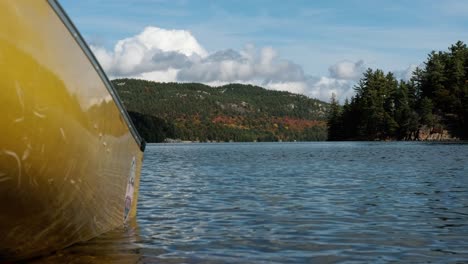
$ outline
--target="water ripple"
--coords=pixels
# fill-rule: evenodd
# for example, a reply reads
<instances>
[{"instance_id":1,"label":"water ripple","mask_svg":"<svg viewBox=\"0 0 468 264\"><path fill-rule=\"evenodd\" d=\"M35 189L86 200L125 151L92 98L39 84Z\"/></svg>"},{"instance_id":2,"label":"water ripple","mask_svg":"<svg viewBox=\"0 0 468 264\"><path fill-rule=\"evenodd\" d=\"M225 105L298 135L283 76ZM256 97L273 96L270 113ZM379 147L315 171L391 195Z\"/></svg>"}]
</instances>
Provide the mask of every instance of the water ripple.
<instances>
[{"instance_id":1,"label":"water ripple","mask_svg":"<svg viewBox=\"0 0 468 264\"><path fill-rule=\"evenodd\" d=\"M137 223L124 231L114 231L92 241L98 245L103 241L117 241L116 251L134 252L134 263L252 263L370 262L375 263L398 262L468 262L468 170L467 166L468 144L453 144L348 142L344 143L204 144L148 145L142 176ZM88 256L81 251L75 249L75 257ZM106 254L95 254L95 258L100 261ZM129 263L127 258L121 263Z\"/></svg>"}]
</instances>

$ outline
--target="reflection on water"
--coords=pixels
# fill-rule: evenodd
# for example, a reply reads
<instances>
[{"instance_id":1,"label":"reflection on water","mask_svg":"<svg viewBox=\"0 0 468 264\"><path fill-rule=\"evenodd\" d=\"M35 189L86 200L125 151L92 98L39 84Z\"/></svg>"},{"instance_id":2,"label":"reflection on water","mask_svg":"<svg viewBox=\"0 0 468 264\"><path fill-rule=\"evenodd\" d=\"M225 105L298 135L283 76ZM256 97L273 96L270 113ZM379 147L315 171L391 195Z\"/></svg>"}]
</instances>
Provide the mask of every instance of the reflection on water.
<instances>
[{"instance_id":1,"label":"reflection on water","mask_svg":"<svg viewBox=\"0 0 468 264\"><path fill-rule=\"evenodd\" d=\"M75 244L74 246L61 250L50 256L36 259L28 261L28 263L40 264L63 263L118 263L126 264L129 263L138 263L143 260L142 256L140 254L140 248L138 244L141 239L139 235L139 228L135 219L130 221L127 226L118 228L86 242Z\"/></svg>"},{"instance_id":2,"label":"reflection on water","mask_svg":"<svg viewBox=\"0 0 468 264\"><path fill-rule=\"evenodd\" d=\"M390 262L419 263L423 262L468 263L468 144L452 144L348 142L344 143L208 144L150 145L147 149L142 175L137 222L101 236L89 242L73 246L47 258L39 259L34 263L277 263L370 262L375 263Z\"/></svg>"}]
</instances>

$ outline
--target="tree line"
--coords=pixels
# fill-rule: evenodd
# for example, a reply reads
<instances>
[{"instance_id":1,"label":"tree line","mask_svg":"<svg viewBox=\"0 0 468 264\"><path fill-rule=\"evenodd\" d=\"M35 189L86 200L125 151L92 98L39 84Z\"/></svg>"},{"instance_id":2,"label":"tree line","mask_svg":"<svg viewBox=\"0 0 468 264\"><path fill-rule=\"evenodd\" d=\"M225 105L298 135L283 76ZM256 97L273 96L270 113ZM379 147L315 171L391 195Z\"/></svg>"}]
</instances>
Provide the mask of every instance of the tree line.
<instances>
[{"instance_id":1,"label":"tree line","mask_svg":"<svg viewBox=\"0 0 468 264\"><path fill-rule=\"evenodd\" d=\"M379 69L368 69L355 87L355 96L345 101L343 105L339 104L335 96L331 98L328 122L328 140L420 140L420 133L422 129L428 130L432 133L448 130L452 136L462 139L468 139L468 50L467 45L459 41L449 47L448 51L431 52L422 67L417 67L409 81L398 80L392 72L386 73Z\"/></svg>"},{"instance_id":2,"label":"tree line","mask_svg":"<svg viewBox=\"0 0 468 264\"><path fill-rule=\"evenodd\" d=\"M167 138L194 141L251 141L315 141L327 139L327 129L326 122L329 104L306 96L279 91L271 91L258 86L237 84L231 84L218 87L212 87L197 83L162 83L133 79L118 79L112 81L122 101L140 134L149 142L162 142Z\"/></svg>"}]
</instances>

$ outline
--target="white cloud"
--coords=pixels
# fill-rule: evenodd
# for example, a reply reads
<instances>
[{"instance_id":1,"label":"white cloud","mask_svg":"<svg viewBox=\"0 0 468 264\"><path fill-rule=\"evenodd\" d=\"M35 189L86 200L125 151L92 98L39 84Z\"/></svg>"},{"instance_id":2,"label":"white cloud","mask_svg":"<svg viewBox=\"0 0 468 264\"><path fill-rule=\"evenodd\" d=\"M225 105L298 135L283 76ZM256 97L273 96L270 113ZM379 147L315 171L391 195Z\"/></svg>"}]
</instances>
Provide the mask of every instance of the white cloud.
<instances>
[{"instance_id":1,"label":"white cloud","mask_svg":"<svg viewBox=\"0 0 468 264\"><path fill-rule=\"evenodd\" d=\"M226 82L264 80L264 83L275 82L299 81L304 79L304 75L301 67L287 60L281 59L273 48L267 47L258 50L250 45L240 52L235 51L231 49L219 51L215 52L185 68L181 69L178 75L178 80L183 81L208 82L219 81Z\"/></svg>"},{"instance_id":2,"label":"white cloud","mask_svg":"<svg viewBox=\"0 0 468 264\"><path fill-rule=\"evenodd\" d=\"M121 48L127 44L136 43L143 45L148 50L156 49L165 52L173 51L181 53L187 56L190 56L196 54L200 56L205 56L207 53L189 31L183 30L168 30L155 27L146 27L139 35L119 41L116 46L116 52L118 52Z\"/></svg>"},{"instance_id":3,"label":"white cloud","mask_svg":"<svg viewBox=\"0 0 468 264\"><path fill-rule=\"evenodd\" d=\"M365 69L363 60L360 60L356 62L346 61L342 61L335 64L329 67L329 72L331 77L339 79L352 80L356 80L360 78Z\"/></svg>"},{"instance_id":4,"label":"white cloud","mask_svg":"<svg viewBox=\"0 0 468 264\"><path fill-rule=\"evenodd\" d=\"M101 48L94 46L91 47L99 61L107 72L111 77L128 76L138 76L144 73L160 70L166 70L170 68L179 68L184 66L189 62L189 58L204 57L207 53L190 33L184 30L168 30L155 27L146 27L141 33L135 36L118 41L112 53Z\"/></svg>"},{"instance_id":5,"label":"white cloud","mask_svg":"<svg viewBox=\"0 0 468 264\"><path fill-rule=\"evenodd\" d=\"M275 83L269 83L263 86L265 87L265 88L273 90L282 91L286 91L298 94L307 94L308 87L306 82L279 82Z\"/></svg>"},{"instance_id":6,"label":"white cloud","mask_svg":"<svg viewBox=\"0 0 468 264\"><path fill-rule=\"evenodd\" d=\"M113 64L113 54L112 54L103 48L96 46L91 45L90 47L94 53L95 57L96 57L103 68L107 71L112 68Z\"/></svg>"},{"instance_id":7,"label":"white cloud","mask_svg":"<svg viewBox=\"0 0 468 264\"><path fill-rule=\"evenodd\" d=\"M423 65L419 65L411 64L407 68L403 70L399 70L393 71L394 74L397 79L400 79L406 81L410 80L413 74L413 73L416 69L418 67L422 68Z\"/></svg>"},{"instance_id":8,"label":"white cloud","mask_svg":"<svg viewBox=\"0 0 468 264\"><path fill-rule=\"evenodd\" d=\"M361 77L365 65L363 60L353 61L341 61L329 67L329 76L315 77L305 75L301 66L289 60L281 58L277 51L271 47L257 48L253 45L249 44L239 51L228 49L208 53L190 32L183 30L168 30L155 27L146 27L141 34L118 41L113 51L109 51L103 48L95 46L91 47L100 63L111 78L129 77L164 82L199 82L214 86L218 86L230 83L238 83L259 85L268 89L287 91L302 94L328 102L334 92L342 103L345 98L350 98L354 93L353 85ZM409 69L400 73L406 76Z\"/></svg>"},{"instance_id":9,"label":"white cloud","mask_svg":"<svg viewBox=\"0 0 468 264\"><path fill-rule=\"evenodd\" d=\"M177 81L177 74L178 70L170 68L164 71L153 71L141 73L140 75L134 76L130 76L132 77L140 79L156 81L161 82L173 82Z\"/></svg>"},{"instance_id":10,"label":"white cloud","mask_svg":"<svg viewBox=\"0 0 468 264\"><path fill-rule=\"evenodd\" d=\"M353 88L356 82L353 80L335 79L337 78L327 77L324 76L319 78L312 78L308 80L308 83L311 88L308 95L315 98L320 98L320 99L328 102L333 94L335 94L337 99L342 103L347 98L351 98L354 94L354 90Z\"/></svg>"}]
</instances>

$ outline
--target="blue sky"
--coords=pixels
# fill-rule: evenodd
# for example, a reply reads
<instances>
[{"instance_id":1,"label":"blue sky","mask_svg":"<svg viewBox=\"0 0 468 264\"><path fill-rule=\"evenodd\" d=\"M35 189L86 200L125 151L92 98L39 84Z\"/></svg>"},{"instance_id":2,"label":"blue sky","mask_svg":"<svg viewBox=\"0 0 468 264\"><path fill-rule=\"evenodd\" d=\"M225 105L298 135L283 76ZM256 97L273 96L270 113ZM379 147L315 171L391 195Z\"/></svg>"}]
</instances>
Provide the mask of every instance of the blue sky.
<instances>
[{"instance_id":1,"label":"blue sky","mask_svg":"<svg viewBox=\"0 0 468 264\"><path fill-rule=\"evenodd\" d=\"M124 1L112 0L85 0L79 1L61 0L62 5L86 39L103 59L110 75L116 77L127 76L158 80L164 70L173 70L165 76L171 75L175 81L188 81L191 76L193 80L215 85L233 81L258 84L273 89L289 90L324 99L334 92L342 99L352 95L352 86L366 67L381 68L387 71L393 71L402 78L417 65L423 62L430 50L444 50L458 40L468 41L468 1L447 0L373 1L364 0L334 1L293 0L289 1L259 0L240 1L226 0L220 1L196 0L130 0ZM194 53L185 52L183 56L175 56L181 50L165 48L152 37L151 50L146 50L144 55L175 62L178 66L162 68L161 64L151 66L147 62L129 71L118 70L112 64L126 62L116 58L115 48L118 41L131 38L142 45L147 46L139 35L148 27L155 27L161 31L146 31L145 36L153 35L167 39L180 39L182 32L189 34L189 42L195 45ZM213 63L223 64L227 70L235 71L251 69L252 75L238 72L213 71ZM258 58L246 64L245 56L252 47L257 51L252 51ZM161 74L144 74L136 68L151 71L158 70ZM134 43L127 42L124 52L130 54ZM264 58L269 58L270 68L264 65ZM281 78L274 78L283 69ZM217 74L225 77L216 79ZM230 57L225 57L230 49ZM215 58L224 58L215 62Z\"/></svg>"}]
</instances>

